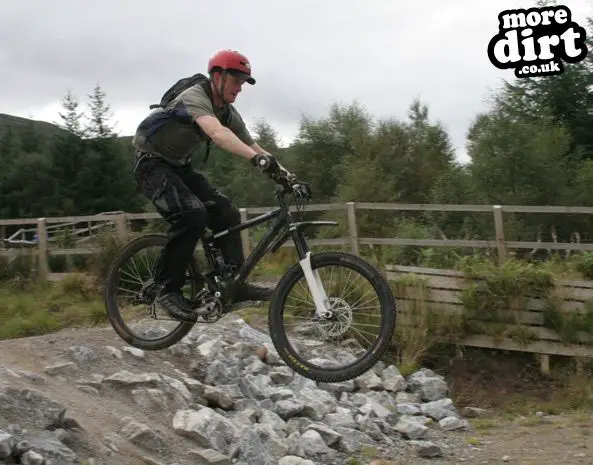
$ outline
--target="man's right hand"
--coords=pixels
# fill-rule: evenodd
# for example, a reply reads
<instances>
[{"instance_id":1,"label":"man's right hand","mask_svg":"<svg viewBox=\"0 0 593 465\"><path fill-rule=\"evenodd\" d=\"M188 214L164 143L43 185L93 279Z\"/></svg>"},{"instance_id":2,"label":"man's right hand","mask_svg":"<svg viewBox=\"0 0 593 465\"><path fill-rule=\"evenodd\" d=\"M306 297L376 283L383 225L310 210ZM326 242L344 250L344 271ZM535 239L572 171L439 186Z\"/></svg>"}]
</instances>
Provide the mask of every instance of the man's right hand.
<instances>
[{"instance_id":1,"label":"man's right hand","mask_svg":"<svg viewBox=\"0 0 593 465\"><path fill-rule=\"evenodd\" d=\"M290 187L293 182L296 182L296 177L282 166L276 159L275 157L267 153L259 153L251 159L252 164L272 178L277 183L285 187Z\"/></svg>"},{"instance_id":2,"label":"man's right hand","mask_svg":"<svg viewBox=\"0 0 593 465\"><path fill-rule=\"evenodd\" d=\"M272 155L265 153L259 153L254 156L251 160L252 164L263 172L269 174L275 173L278 169L279 165L276 159Z\"/></svg>"}]
</instances>

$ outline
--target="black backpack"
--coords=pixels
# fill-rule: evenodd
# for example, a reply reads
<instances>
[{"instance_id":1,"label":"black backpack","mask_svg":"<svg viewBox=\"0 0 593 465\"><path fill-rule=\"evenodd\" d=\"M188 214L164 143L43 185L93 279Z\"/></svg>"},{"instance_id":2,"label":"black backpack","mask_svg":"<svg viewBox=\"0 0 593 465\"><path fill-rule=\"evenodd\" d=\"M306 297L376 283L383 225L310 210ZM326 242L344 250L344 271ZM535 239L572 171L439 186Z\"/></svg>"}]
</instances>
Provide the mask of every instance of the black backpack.
<instances>
[{"instance_id":1,"label":"black backpack","mask_svg":"<svg viewBox=\"0 0 593 465\"><path fill-rule=\"evenodd\" d=\"M214 105L213 100L212 91L209 78L201 73L196 73L194 75L180 79L165 92L158 104L151 104L149 107L151 110L155 108L164 108L180 94L187 89L195 85L200 85L204 90ZM209 156L211 140L197 124L193 121L190 123L196 132L206 139L206 155L204 161L205 163ZM227 111L223 112L221 124L226 127L230 126L231 113L229 107L227 106Z\"/></svg>"}]
</instances>

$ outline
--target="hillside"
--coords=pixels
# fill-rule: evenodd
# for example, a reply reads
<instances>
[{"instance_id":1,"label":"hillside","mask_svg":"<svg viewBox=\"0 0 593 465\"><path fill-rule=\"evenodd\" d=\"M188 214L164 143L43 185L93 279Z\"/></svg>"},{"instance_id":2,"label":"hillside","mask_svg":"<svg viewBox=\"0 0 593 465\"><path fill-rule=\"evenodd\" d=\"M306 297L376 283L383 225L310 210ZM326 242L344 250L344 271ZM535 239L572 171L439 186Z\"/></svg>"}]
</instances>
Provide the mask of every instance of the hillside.
<instances>
[{"instance_id":1,"label":"hillside","mask_svg":"<svg viewBox=\"0 0 593 465\"><path fill-rule=\"evenodd\" d=\"M68 132L56 124L44 121L21 117L4 113L0 113L0 134L1 136L8 127L15 132L15 135L20 135L27 131L33 131L41 137L45 139ZM125 146L130 146L133 136L128 135L126 136L120 136L116 138L119 141Z\"/></svg>"},{"instance_id":2,"label":"hillside","mask_svg":"<svg viewBox=\"0 0 593 465\"><path fill-rule=\"evenodd\" d=\"M52 136L61 132L64 134L65 130L54 124L47 122L11 115L10 114L0 113L0 134L4 132L8 127L18 133L19 133L32 129L45 137Z\"/></svg>"}]
</instances>

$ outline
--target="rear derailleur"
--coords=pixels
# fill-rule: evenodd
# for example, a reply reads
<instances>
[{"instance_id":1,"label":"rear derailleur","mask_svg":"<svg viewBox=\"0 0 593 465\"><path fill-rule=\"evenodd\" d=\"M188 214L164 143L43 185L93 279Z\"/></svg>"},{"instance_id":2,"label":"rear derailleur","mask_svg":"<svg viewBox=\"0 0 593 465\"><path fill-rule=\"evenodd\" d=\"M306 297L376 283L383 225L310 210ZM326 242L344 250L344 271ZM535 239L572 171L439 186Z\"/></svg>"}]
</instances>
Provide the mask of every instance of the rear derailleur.
<instances>
[{"instance_id":1,"label":"rear derailleur","mask_svg":"<svg viewBox=\"0 0 593 465\"><path fill-rule=\"evenodd\" d=\"M218 321L223 315L223 305L220 299L220 292L215 292L213 295L207 287L202 288L194 298L190 300L193 310L203 322L210 323Z\"/></svg>"}]
</instances>

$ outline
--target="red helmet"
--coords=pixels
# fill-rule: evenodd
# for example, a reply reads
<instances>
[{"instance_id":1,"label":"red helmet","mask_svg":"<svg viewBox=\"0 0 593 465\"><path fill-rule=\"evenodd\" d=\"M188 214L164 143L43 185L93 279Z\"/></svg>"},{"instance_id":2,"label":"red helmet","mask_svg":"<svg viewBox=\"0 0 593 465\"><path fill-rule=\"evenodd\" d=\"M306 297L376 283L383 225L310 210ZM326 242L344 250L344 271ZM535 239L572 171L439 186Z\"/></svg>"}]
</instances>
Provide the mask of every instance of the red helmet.
<instances>
[{"instance_id":1,"label":"red helmet","mask_svg":"<svg viewBox=\"0 0 593 465\"><path fill-rule=\"evenodd\" d=\"M251 75L251 66L248 59L239 52L231 50L220 50L211 57L208 63L208 74L219 68L223 70L227 70L231 73L245 79L248 83L253 85L256 81Z\"/></svg>"}]
</instances>

